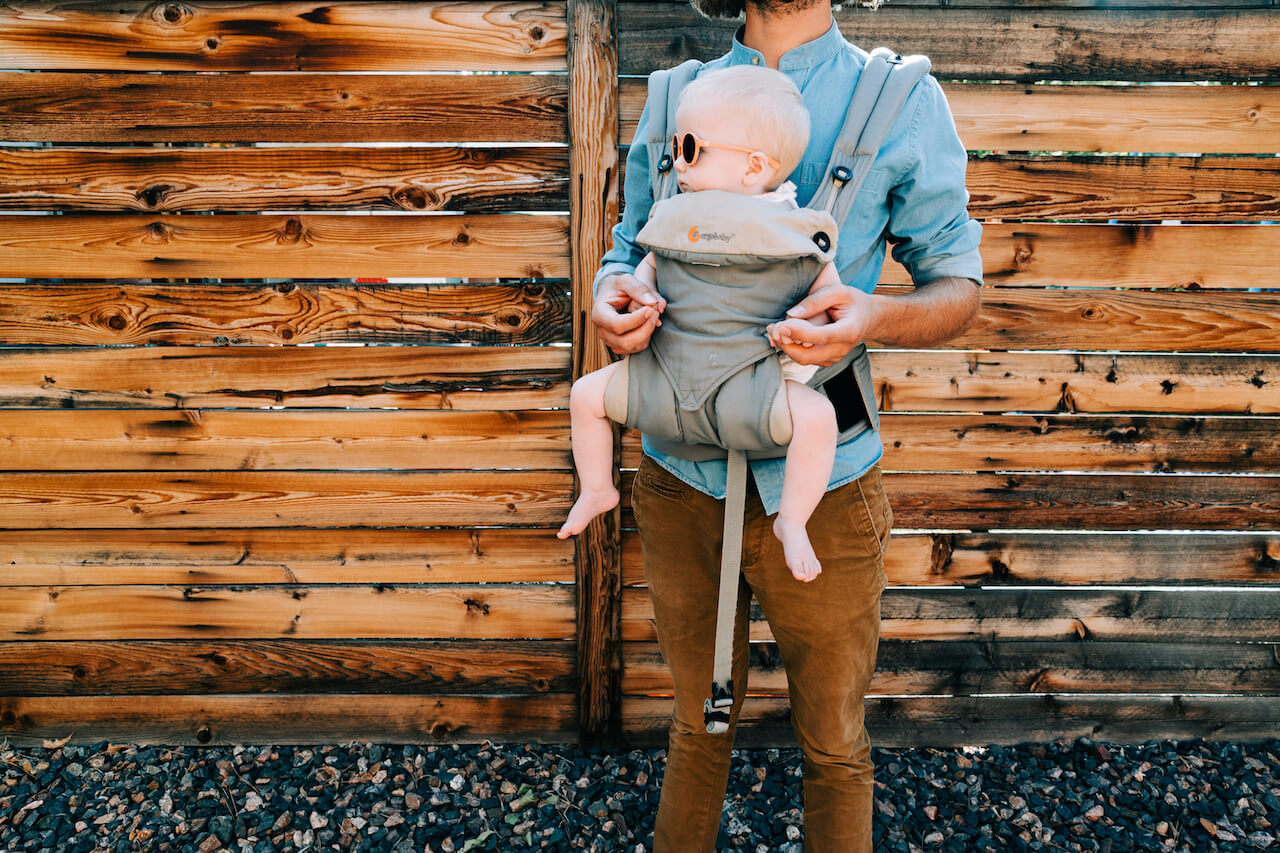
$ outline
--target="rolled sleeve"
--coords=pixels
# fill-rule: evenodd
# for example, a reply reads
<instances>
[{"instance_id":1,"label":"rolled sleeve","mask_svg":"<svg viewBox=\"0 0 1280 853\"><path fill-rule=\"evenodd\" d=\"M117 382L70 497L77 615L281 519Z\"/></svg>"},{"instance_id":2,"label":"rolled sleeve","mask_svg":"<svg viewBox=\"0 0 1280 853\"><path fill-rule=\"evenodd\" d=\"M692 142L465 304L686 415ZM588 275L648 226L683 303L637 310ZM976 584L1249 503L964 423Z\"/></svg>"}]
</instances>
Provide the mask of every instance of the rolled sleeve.
<instances>
[{"instance_id":1,"label":"rolled sleeve","mask_svg":"<svg viewBox=\"0 0 1280 853\"><path fill-rule=\"evenodd\" d=\"M982 284L982 263L979 251L982 226L969 217L967 209L969 196L963 180L967 164L967 155L955 129L954 121L940 86L932 76L926 76L910 97L915 102L910 131L910 155L906 166L890 191L888 228L893 257L907 269L916 285L951 276L968 278Z\"/></svg>"}]
</instances>

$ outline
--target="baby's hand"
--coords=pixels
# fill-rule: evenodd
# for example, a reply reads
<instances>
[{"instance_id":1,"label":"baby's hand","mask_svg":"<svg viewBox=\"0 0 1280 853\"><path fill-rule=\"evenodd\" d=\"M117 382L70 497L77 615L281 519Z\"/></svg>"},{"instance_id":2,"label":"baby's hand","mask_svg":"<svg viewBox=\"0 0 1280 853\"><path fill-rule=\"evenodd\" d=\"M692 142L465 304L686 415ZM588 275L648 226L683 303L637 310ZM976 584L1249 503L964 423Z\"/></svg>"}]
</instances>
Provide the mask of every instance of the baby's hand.
<instances>
[{"instance_id":1,"label":"baby's hand","mask_svg":"<svg viewBox=\"0 0 1280 853\"><path fill-rule=\"evenodd\" d=\"M799 341L796 336L796 330L802 326L814 326L825 325L828 321L824 311L820 316L820 322L802 318L789 318L785 320L773 323L766 327L766 334L771 344L776 348L780 348L784 345L796 345L808 348L813 347L812 343Z\"/></svg>"}]
</instances>

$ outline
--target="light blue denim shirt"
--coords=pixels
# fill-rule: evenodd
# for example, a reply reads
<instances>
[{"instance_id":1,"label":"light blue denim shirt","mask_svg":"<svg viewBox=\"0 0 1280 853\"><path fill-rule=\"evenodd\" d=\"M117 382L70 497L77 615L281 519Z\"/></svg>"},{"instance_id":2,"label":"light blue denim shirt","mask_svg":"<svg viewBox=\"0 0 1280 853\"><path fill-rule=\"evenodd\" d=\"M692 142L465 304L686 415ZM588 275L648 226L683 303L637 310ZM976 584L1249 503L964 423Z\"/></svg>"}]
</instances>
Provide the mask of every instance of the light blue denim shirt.
<instances>
[{"instance_id":1,"label":"light blue denim shirt","mask_svg":"<svg viewBox=\"0 0 1280 853\"><path fill-rule=\"evenodd\" d=\"M968 194L963 183L967 159L942 91L933 76L926 76L915 86L872 167L839 234L836 264L843 282L870 293L875 287L883 264L887 236L893 236L893 258L904 265L917 285L951 275L981 282L982 270L978 249L981 227L967 215ZM797 203L807 205L819 186L867 54L843 38L834 21L826 34L783 55L778 66L799 88L811 117L811 136L805 155L790 178L797 186ZM653 203L647 145L633 143L627 156L624 216L613 230L614 247L605 255L595 284L608 275L632 271L645 254L633 239L647 219ZM644 452L683 481L712 497L725 497L726 463L719 460L694 462L663 454L644 441ZM858 478L880 460L883 451L878 433L867 431L838 447L828 490ZM753 460L750 466L767 513L776 513L782 490L784 459ZM740 43L740 30L729 53L703 66L702 71L741 64L765 64L764 56ZM634 139L647 139L649 109L646 104Z\"/></svg>"}]
</instances>

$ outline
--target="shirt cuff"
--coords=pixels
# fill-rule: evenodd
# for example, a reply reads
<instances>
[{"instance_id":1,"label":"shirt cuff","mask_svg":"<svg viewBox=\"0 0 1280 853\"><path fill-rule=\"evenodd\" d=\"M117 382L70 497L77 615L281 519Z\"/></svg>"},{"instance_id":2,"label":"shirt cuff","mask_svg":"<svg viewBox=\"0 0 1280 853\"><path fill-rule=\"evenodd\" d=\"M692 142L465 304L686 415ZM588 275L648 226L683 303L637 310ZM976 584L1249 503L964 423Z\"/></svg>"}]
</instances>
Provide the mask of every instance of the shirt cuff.
<instances>
[{"instance_id":1,"label":"shirt cuff","mask_svg":"<svg viewBox=\"0 0 1280 853\"><path fill-rule=\"evenodd\" d=\"M913 282L917 284L924 284L940 278L953 277L972 279L981 286L983 282L983 267L980 252L976 248L959 255L924 258L912 265L911 273Z\"/></svg>"},{"instance_id":2,"label":"shirt cuff","mask_svg":"<svg viewBox=\"0 0 1280 853\"><path fill-rule=\"evenodd\" d=\"M601 282L607 277L619 274L629 274L634 273L634 267L625 263L617 262L611 262L604 265L597 273L593 282L592 290L593 296L597 294Z\"/></svg>"}]
</instances>

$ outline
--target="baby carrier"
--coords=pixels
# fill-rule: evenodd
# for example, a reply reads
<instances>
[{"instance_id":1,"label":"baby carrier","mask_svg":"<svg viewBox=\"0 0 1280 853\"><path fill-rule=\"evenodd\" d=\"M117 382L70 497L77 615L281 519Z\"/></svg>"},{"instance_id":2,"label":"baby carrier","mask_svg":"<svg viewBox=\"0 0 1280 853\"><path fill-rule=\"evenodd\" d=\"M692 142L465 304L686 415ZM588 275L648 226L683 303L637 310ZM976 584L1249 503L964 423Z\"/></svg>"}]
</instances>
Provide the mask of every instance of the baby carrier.
<instances>
[{"instance_id":1,"label":"baby carrier","mask_svg":"<svg viewBox=\"0 0 1280 853\"><path fill-rule=\"evenodd\" d=\"M859 77L825 175L808 207L829 213L839 231L884 140L916 83L931 69L925 56L900 57L884 47L873 50ZM647 435L648 442L663 453L696 461L727 457L727 479L712 691L703 708L708 733L726 732L733 702L732 641L740 567L748 458L773 458L785 455L786 446L764 447L753 441L748 448L666 440ZM865 345L860 344L836 364L820 368L808 383L823 392L833 404L839 431L838 443L843 443L868 430L879 430L878 413ZM676 194L673 154L669 149L680 92L693 78L702 63L692 59L672 69L653 72L649 78L648 105L650 119L647 140L655 204Z\"/></svg>"}]
</instances>

